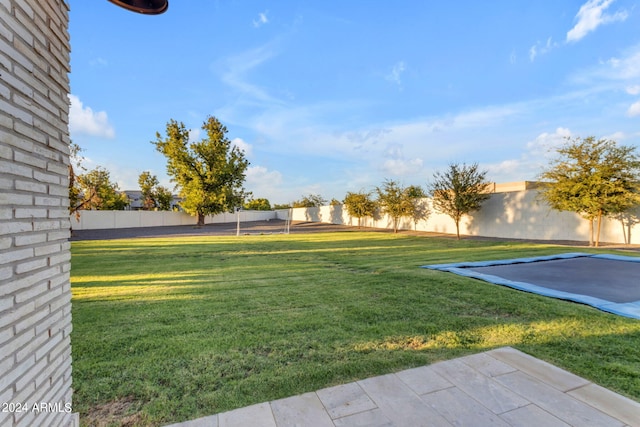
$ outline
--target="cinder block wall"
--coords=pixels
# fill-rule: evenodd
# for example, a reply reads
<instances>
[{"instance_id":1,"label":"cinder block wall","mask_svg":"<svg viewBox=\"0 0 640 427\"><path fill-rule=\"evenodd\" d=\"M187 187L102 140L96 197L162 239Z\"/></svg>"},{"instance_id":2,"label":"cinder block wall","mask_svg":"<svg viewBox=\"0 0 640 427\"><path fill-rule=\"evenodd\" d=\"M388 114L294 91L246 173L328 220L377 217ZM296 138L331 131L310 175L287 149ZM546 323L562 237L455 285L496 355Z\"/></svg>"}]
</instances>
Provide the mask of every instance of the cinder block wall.
<instances>
[{"instance_id":1,"label":"cinder block wall","mask_svg":"<svg viewBox=\"0 0 640 427\"><path fill-rule=\"evenodd\" d=\"M69 64L68 5L62 0L0 0L0 406L0 426L64 426L77 424L77 416L72 413L71 364L71 322L70 261L68 199L68 122Z\"/></svg>"}]
</instances>

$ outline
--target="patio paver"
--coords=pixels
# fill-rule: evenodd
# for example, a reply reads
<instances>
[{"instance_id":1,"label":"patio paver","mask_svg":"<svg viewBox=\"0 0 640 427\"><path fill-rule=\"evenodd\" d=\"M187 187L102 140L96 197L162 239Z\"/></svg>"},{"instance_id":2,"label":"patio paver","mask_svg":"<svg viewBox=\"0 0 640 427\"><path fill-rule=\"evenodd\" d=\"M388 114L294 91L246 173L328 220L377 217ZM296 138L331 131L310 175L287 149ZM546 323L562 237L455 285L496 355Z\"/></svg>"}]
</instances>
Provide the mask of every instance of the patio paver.
<instances>
[{"instance_id":1,"label":"patio paver","mask_svg":"<svg viewBox=\"0 0 640 427\"><path fill-rule=\"evenodd\" d=\"M360 426L505 426L517 427L538 426L603 426L640 427L640 403L615 393L559 368L509 347L504 347L479 354L342 385L176 424L168 427L319 426L353 427Z\"/></svg>"}]
</instances>

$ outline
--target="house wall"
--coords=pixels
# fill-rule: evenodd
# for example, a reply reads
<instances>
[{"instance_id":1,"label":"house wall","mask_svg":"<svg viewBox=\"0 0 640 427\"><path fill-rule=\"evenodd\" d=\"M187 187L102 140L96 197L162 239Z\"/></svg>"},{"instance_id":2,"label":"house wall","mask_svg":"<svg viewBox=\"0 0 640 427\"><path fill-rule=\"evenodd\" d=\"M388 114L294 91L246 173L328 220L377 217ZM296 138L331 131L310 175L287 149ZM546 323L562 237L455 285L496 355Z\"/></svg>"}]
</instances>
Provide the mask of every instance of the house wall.
<instances>
[{"instance_id":1,"label":"house wall","mask_svg":"<svg viewBox=\"0 0 640 427\"><path fill-rule=\"evenodd\" d=\"M0 406L0 426L65 426L78 424L77 414L72 414L71 345L70 341L71 323L70 260L68 203L68 155L69 63L68 6L63 0L0 0Z\"/></svg>"}]
</instances>

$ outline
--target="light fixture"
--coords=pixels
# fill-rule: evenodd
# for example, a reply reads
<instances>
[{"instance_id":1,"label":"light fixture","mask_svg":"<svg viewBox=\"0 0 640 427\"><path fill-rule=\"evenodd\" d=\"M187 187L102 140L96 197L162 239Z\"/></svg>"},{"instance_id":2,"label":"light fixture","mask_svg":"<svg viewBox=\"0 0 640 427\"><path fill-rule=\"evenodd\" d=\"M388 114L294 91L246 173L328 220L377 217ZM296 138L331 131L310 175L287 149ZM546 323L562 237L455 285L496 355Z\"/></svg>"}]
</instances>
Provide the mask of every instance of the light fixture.
<instances>
[{"instance_id":1,"label":"light fixture","mask_svg":"<svg viewBox=\"0 0 640 427\"><path fill-rule=\"evenodd\" d=\"M119 6L131 11L143 14L148 14L155 15L163 13L168 9L168 0L107 0Z\"/></svg>"}]
</instances>

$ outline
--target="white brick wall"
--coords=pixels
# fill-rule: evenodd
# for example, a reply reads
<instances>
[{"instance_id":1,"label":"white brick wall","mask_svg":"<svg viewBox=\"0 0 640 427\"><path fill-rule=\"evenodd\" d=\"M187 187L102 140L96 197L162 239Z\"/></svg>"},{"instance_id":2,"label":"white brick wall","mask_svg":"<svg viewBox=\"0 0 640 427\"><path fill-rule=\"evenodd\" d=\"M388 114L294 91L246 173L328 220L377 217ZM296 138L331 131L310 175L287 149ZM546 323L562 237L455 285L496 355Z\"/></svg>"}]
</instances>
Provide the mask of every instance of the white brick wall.
<instances>
[{"instance_id":1,"label":"white brick wall","mask_svg":"<svg viewBox=\"0 0 640 427\"><path fill-rule=\"evenodd\" d=\"M65 426L78 424L78 418L64 405L72 403L70 334L71 328L70 259L67 175L68 165L68 121L69 65L68 6L64 0L0 0L0 426ZM47 403L46 410L33 410L43 403Z\"/></svg>"}]
</instances>

